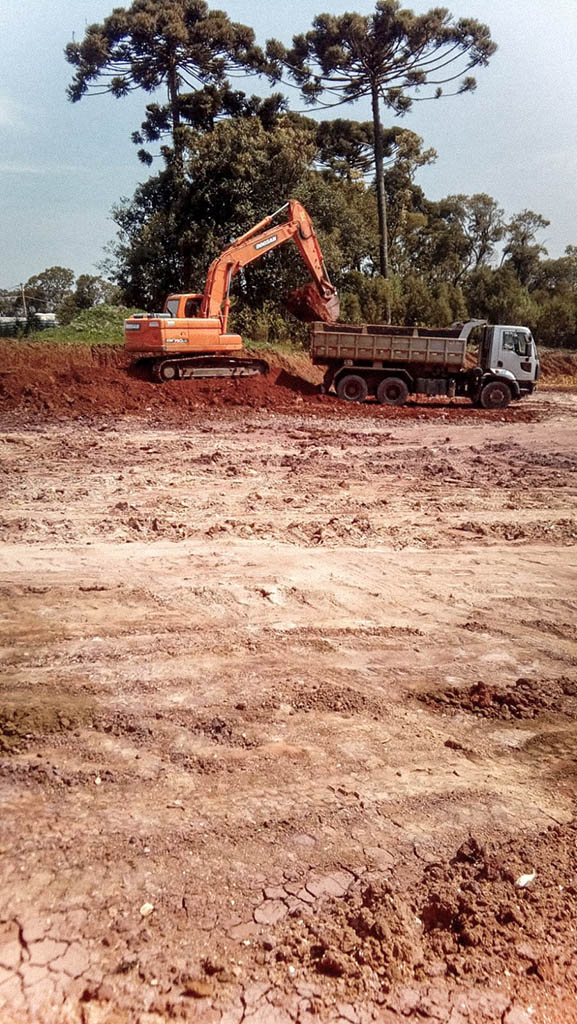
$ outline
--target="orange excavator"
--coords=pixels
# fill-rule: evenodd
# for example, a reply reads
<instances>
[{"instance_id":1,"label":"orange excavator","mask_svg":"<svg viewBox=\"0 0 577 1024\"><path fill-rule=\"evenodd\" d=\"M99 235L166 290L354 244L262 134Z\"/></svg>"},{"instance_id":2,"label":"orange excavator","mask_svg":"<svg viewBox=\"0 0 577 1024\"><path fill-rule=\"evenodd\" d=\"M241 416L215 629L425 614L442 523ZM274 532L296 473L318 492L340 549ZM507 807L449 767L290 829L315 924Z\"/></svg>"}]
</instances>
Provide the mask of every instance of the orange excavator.
<instances>
[{"instance_id":1,"label":"orange excavator","mask_svg":"<svg viewBox=\"0 0 577 1024\"><path fill-rule=\"evenodd\" d=\"M161 314L136 314L125 320L125 346L127 351L149 365L153 378L159 381L171 381L194 377L228 377L245 376L268 372L268 363L242 354L242 337L227 333L231 283L234 276L243 268L293 238L314 281L291 293L287 303L292 312L302 320L336 322L339 315L339 300L325 267L321 250L309 214L299 202L291 200L232 243L210 266L203 294L170 294L166 300L164 310ZM277 217L288 209L286 220L272 227Z\"/></svg>"}]
</instances>

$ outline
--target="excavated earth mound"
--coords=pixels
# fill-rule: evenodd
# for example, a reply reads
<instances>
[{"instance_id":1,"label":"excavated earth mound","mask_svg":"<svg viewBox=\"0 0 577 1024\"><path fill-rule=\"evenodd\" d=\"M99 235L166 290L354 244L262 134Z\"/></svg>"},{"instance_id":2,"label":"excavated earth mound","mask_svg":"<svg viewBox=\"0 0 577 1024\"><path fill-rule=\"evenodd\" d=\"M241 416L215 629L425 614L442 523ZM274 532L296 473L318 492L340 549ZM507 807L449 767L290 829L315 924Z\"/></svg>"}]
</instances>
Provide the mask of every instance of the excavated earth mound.
<instances>
[{"instance_id":1,"label":"excavated earth mound","mask_svg":"<svg viewBox=\"0 0 577 1024\"><path fill-rule=\"evenodd\" d=\"M452 420L468 418L529 422L539 417L537 410L517 404L499 413L473 409L467 400L420 400L399 408L378 406L375 402L358 405L338 401L335 396L319 394L323 370L313 366L306 355L282 355L275 352L258 353L267 359L271 367L269 375L229 380L184 381L159 385L150 381L142 367L127 360L122 349L102 346L83 347L6 340L0 343L0 401L3 409L26 417L28 421L55 419L82 419L105 415L140 415L153 422L188 422L194 415L243 408L283 413L305 412L310 415L334 415L350 417L378 417L397 420L435 417Z\"/></svg>"},{"instance_id":2,"label":"excavated earth mound","mask_svg":"<svg viewBox=\"0 0 577 1024\"><path fill-rule=\"evenodd\" d=\"M569 678L561 677L557 679L535 679L519 678L509 689L499 689L480 681L465 689L450 687L444 690L422 695L419 700L438 709L451 709L471 712L487 718L515 719L532 719L545 712L553 712L575 719L577 715L577 683Z\"/></svg>"},{"instance_id":3,"label":"excavated earth mound","mask_svg":"<svg viewBox=\"0 0 577 1024\"><path fill-rule=\"evenodd\" d=\"M577 966L571 924L577 912L577 889L575 885L577 826L552 827L536 837L489 846L473 836L460 846L451 860L429 863L411 882L394 868L385 879L380 872L364 877L350 887L344 898L328 900L317 913L294 918L276 934L277 945L267 957L272 978L288 962L301 962L320 977L338 977L350 1003L373 995L392 1012L415 1019L471 1021L485 1019L486 1006L476 1006L470 989L489 984L495 997L523 988L525 999L531 988L536 996L546 986L565 985L573 990L577 980ZM436 992L440 1004L435 1006L435 978L456 987L466 985L456 1008L446 988ZM502 1021L529 1022L530 1014L508 1015L507 999L503 999ZM497 978L504 982L500 990L494 986ZM429 986L425 999L422 988Z\"/></svg>"}]
</instances>

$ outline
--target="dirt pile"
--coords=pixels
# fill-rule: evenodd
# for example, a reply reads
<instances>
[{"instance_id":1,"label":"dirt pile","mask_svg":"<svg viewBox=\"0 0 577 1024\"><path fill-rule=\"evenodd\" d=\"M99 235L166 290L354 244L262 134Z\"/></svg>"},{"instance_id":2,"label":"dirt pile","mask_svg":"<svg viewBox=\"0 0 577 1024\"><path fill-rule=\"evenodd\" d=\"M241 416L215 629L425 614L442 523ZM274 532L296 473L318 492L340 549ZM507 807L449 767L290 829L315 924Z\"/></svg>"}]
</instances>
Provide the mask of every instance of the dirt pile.
<instances>
[{"instance_id":1,"label":"dirt pile","mask_svg":"<svg viewBox=\"0 0 577 1024\"><path fill-rule=\"evenodd\" d=\"M573 922L577 907L577 888L575 884L577 827L573 824L551 828L539 835L488 846L473 837L463 843L451 860L428 865L420 876L409 882L402 869L393 869L385 880L380 873L359 880L342 899L327 900L323 907L280 928L278 945L268 954L272 972L289 961L323 976L339 977L350 998L387 993L386 1007L406 1013L408 996L416 1010L420 1000L419 986L432 978L468 987L501 981L503 990L512 996L519 990L533 989L536 995L543 984L565 986L566 991L577 991L577 965L574 954Z\"/></svg>"},{"instance_id":2,"label":"dirt pile","mask_svg":"<svg viewBox=\"0 0 577 1024\"><path fill-rule=\"evenodd\" d=\"M377 700L360 691L345 685L335 686L322 681L312 687L298 687L294 695L290 699L291 706L298 711L340 712L346 714L365 713L376 719L382 717L386 709L386 702Z\"/></svg>"},{"instance_id":3,"label":"dirt pile","mask_svg":"<svg viewBox=\"0 0 577 1024\"><path fill-rule=\"evenodd\" d=\"M519 678L510 689L498 689L482 682L478 682L467 688L450 687L443 691L424 694L419 697L423 702L438 709L452 709L471 712L487 718L510 719L532 719L545 712L553 712L573 719L577 717L577 681L564 676L557 679L535 679Z\"/></svg>"},{"instance_id":4,"label":"dirt pile","mask_svg":"<svg viewBox=\"0 0 577 1024\"><path fill-rule=\"evenodd\" d=\"M542 382L548 385L559 387L577 387L577 353L560 350L540 350L540 357Z\"/></svg>"},{"instance_id":5,"label":"dirt pile","mask_svg":"<svg viewBox=\"0 0 577 1024\"><path fill-rule=\"evenodd\" d=\"M402 407L380 406L373 402L360 405L341 402L333 395L323 395L318 391L323 371L313 366L307 356L287 356L272 352L258 353L267 359L271 368L269 375L231 380L210 379L159 384L151 382L143 368L128 361L121 349L102 346L88 347L2 341L0 345L0 403L3 410L13 412L31 422L42 420L92 419L104 415L139 415L154 423L183 423L198 415L233 413L239 408L285 413L362 418L376 416L390 420L442 418L450 421L468 418L498 420L502 422L532 421L540 416L536 410L517 405L498 413L473 409L467 400L452 401L425 400Z\"/></svg>"},{"instance_id":6,"label":"dirt pile","mask_svg":"<svg viewBox=\"0 0 577 1024\"><path fill-rule=\"evenodd\" d=\"M207 408L226 406L285 410L292 409L306 398L316 400L317 386L303 375L290 372L291 360L275 359L269 375L233 380L184 381L172 384L159 385L150 381L144 368L127 360L122 350L97 346L89 347L22 345L17 349L5 343L0 345L0 395L4 409L21 411L31 418L75 418L107 414L138 414L153 418L155 414L169 420L186 417L197 409L206 412Z\"/></svg>"},{"instance_id":7,"label":"dirt pile","mask_svg":"<svg viewBox=\"0 0 577 1024\"><path fill-rule=\"evenodd\" d=\"M90 713L90 708L82 701L75 697L68 698L62 694L55 698L31 699L29 694L23 694L18 701L12 691L10 700L0 702L0 754L16 753L27 748L32 740L47 734L70 731L86 721Z\"/></svg>"}]
</instances>

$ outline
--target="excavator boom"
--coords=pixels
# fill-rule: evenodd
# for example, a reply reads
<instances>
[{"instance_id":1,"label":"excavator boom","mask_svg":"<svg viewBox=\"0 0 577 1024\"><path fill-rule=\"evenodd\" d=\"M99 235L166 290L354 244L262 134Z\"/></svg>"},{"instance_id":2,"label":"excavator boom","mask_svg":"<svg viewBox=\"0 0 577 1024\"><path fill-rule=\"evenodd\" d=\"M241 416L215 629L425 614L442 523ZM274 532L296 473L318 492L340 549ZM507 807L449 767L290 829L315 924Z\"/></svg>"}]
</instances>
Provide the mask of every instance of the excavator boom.
<instances>
[{"instance_id":1,"label":"excavator boom","mask_svg":"<svg viewBox=\"0 0 577 1024\"><path fill-rule=\"evenodd\" d=\"M243 268L292 238L296 244L316 286L321 302L317 304L325 315L319 317L319 309L315 309L315 318L333 322L338 319L339 305L337 293L327 273L319 243L310 218L304 207L297 201L291 200L272 215L262 220L249 231L234 241L212 264L208 272L200 315L210 317L223 316L225 330L229 306L229 292L232 279ZM287 208L289 212L286 221L274 227L271 226L276 217Z\"/></svg>"}]
</instances>

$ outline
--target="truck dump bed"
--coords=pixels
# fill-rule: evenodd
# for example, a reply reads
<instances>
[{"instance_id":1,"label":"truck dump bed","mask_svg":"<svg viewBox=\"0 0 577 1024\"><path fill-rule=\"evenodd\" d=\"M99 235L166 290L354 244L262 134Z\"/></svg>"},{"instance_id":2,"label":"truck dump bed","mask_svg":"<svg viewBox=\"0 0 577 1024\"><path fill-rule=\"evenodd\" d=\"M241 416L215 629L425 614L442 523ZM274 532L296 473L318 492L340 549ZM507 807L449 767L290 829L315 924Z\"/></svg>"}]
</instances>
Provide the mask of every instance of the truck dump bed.
<instances>
[{"instance_id":1,"label":"truck dump bed","mask_svg":"<svg viewBox=\"0 0 577 1024\"><path fill-rule=\"evenodd\" d=\"M451 371L458 371L465 367L467 348L467 337L460 337L462 328L433 328L380 325L363 325L355 326L315 322L311 328L311 355L313 363L325 365L346 360L354 365L371 364L399 365L408 363L431 365Z\"/></svg>"}]
</instances>

